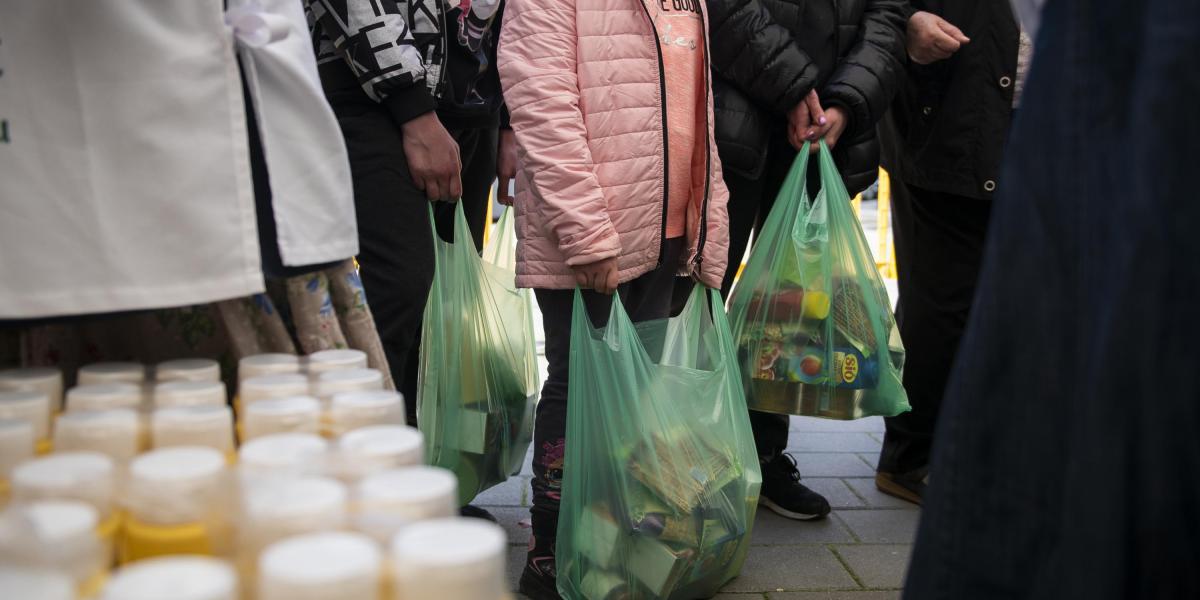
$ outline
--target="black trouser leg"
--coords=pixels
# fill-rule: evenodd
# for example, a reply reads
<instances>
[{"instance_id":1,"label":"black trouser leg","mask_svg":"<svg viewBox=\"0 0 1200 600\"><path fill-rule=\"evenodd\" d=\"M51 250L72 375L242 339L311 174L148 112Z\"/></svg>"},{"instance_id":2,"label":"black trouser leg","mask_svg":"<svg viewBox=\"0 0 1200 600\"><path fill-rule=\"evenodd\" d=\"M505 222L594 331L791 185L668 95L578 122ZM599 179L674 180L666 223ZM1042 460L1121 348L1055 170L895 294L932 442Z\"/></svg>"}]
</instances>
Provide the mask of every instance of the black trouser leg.
<instances>
[{"instance_id":1,"label":"black trouser leg","mask_svg":"<svg viewBox=\"0 0 1200 600\"><path fill-rule=\"evenodd\" d=\"M537 289L535 293L543 318L548 366L548 375L543 387L535 417L531 521L535 544L534 553L544 555L550 552L556 535L565 450L571 321L573 309L573 290L555 290ZM671 313L672 293L676 285L675 271L686 245L683 237L668 241L661 267L619 287L619 291L624 307L633 322L665 318ZM612 297L586 290L583 295L589 318L596 327L606 326Z\"/></svg>"},{"instance_id":2,"label":"black trouser leg","mask_svg":"<svg viewBox=\"0 0 1200 600\"><path fill-rule=\"evenodd\" d=\"M387 111L363 98L360 102L332 102L345 138L352 173L360 247L358 258L362 279L392 375L410 410L415 408L415 379L409 380L406 370L410 357L416 354L422 315L433 278L434 250L426 196L414 184L408 169L400 132Z\"/></svg>"},{"instance_id":3,"label":"black trouser leg","mask_svg":"<svg viewBox=\"0 0 1200 600\"><path fill-rule=\"evenodd\" d=\"M929 462L938 413L947 382L967 320L980 270L991 205L990 201L919 189L893 179L892 207L900 300L897 318L906 351L904 385L913 411L885 419L886 433L878 467L883 472L904 473L926 466Z\"/></svg>"}]
</instances>

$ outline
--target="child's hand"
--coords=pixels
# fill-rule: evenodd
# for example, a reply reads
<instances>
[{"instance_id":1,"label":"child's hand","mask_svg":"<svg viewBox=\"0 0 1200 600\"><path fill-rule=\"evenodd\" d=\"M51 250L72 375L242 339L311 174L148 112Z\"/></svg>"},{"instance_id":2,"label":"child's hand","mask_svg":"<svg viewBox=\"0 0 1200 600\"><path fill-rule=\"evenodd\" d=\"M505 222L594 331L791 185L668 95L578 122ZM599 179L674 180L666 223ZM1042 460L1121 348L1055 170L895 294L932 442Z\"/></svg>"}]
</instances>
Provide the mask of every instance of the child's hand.
<instances>
[{"instance_id":1,"label":"child's hand","mask_svg":"<svg viewBox=\"0 0 1200 600\"><path fill-rule=\"evenodd\" d=\"M582 289L587 290L591 289L603 294L610 295L618 288L618 259L614 257L596 262L572 267L575 274L577 285Z\"/></svg>"}]
</instances>

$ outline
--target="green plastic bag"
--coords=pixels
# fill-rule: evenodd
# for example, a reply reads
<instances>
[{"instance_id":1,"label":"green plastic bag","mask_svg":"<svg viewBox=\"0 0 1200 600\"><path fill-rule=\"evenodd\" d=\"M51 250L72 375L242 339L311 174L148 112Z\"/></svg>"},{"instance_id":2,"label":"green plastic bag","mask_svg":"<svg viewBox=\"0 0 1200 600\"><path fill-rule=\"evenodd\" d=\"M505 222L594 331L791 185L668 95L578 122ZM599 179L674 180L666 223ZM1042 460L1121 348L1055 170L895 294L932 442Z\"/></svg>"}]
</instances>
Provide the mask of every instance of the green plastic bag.
<instances>
[{"instance_id":1,"label":"green plastic bag","mask_svg":"<svg viewBox=\"0 0 1200 600\"><path fill-rule=\"evenodd\" d=\"M510 210L502 215L492 242L484 251L490 261L478 256L460 203L456 211L454 243L446 243L435 235L436 261L434 280L424 314L420 352L418 422L426 440L427 463L454 471L459 481L459 502L465 505L482 491L519 472L532 436L533 414L539 387L529 290L516 289L512 256L504 245L513 243Z\"/></svg>"},{"instance_id":2,"label":"green plastic bag","mask_svg":"<svg viewBox=\"0 0 1200 600\"><path fill-rule=\"evenodd\" d=\"M821 142L819 163L822 189L810 203L806 188L809 148L806 143L793 165L730 300L730 319L738 348L748 405L753 410L850 420L873 415L892 416L911 409L901 382L904 351L886 292L864 234L828 148Z\"/></svg>"},{"instance_id":3,"label":"green plastic bag","mask_svg":"<svg viewBox=\"0 0 1200 600\"><path fill-rule=\"evenodd\" d=\"M572 327L565 464L556 553L558 591L567 599L658 598L689 599L711 596L739 573L746 554L761 484L761 475L727 321L717 293L697 286L679 317L633 325L617 298L613 303L607 328L597 330L590 325L580 294L576 291Z\"/></svg>"}]
</instances>

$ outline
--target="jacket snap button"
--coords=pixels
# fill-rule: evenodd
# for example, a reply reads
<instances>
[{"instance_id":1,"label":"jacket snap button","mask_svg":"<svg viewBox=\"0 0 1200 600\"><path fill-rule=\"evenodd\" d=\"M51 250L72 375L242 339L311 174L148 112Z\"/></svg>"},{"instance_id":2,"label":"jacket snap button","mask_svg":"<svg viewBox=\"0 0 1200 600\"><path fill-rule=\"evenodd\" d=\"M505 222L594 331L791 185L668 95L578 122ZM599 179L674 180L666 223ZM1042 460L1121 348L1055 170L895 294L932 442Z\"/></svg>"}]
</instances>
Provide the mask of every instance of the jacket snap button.
<instances>
[{"instance_id":1,"label":"jacket snap button","mask_svg":"<svg viewBox=\"0 0 1200 600\"><path fill-rule=\"evenodd\" d=\"M923 115L928 116L932 113L932 108L929 106L925 106L922 110Z\"/></svg>"},{"instance_id":2,"label":"jacket snap button","mask_svg":"<svg viewBox=\"0 0 1200 600\"><path fill-rule=\"evenodd\" d=\"M994 180L987 180L984 184L985 191L990 192L994 191L996 188L996 184Z\"/></svg>"},{"instance_id":3,"label":"jacket snap button","mask_svg":"<svg viewBox=\"0 0 1200 600\"><path fill-rule=\"evenodd\" d=\"M1002 88L1008 88L1012 83L1012 79L1008 76L1003 76L999 79L999 83Z\"/></svg>"}]
</instances>

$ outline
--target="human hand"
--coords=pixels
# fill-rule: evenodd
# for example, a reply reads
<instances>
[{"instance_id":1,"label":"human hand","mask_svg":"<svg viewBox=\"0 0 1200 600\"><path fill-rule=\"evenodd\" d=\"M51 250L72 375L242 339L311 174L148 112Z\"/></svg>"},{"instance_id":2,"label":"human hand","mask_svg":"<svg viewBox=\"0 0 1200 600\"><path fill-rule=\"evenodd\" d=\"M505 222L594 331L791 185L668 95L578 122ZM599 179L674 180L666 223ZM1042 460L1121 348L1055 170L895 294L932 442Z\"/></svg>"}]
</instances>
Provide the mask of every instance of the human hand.
<instances>
[{"instance_id":1,"label":"human hand","mask_svg":"<svg viewBox=\"0 0 1200 600\"><path fill-rule=\"evenodd\" d=\"M796 149L800 149L806 141L812 141L816 139L816 127L827 125L827 118L821 106L816 91L812 89L788 114L789 128L788 135L789 141Z\"/></svg>"},{"instance_id":2,"label":"human hand","mask_svg":"<svg viewBox=\"0 0 1200 600\"><path fill-rule=\"evenodd\" d=\"M429 112L410 120L402 125L403 148L410 172L416 187L425 192L430 200L458 201L462 194L460 154L458 144L442 125L434 112Z\"/></svg>"},{"instance_id":3,"label":"human hand","mask_svg":"<svg viewBox=\"0 0 1200 600\"><path fill-rule=\"evenodd\" d=\"M835 147L838 141L848 125L848 118L844 110L840 107L834 106L825 111L827 122L826 126L818 130L817 134L819 138L823 139L831 150ZM819 144L814 144L811 151L815 153L819 150Z\"/></svg>"},{"instance_id":4,"label":"human hand","mask_svg":"<svg viewBox=\"0 0 1200 600\"><path fill-rule=\"evenodd\" d=\"M618 288L618 259L614 257L583 265L572 266L575 276L577 285L582 289L586 290L591 289L603 294L610 295Z\"/></svg>"},{"instance_id":5,"label":"human hand","mask_svg":"<svg viewBox=\"0 0 1200 600\"><path fill-rule=\"evenodd\" d=\"M918 10L907 22L907 53L914 62L924 65L948 58L958 51L963 44L969 43L970 39L963 34L961 30L935 14Z\"/></svg>"},{"instance_id":6,"label":"human hand","mask_svg":"<svg viewBox=\"0 0 1200 600\"><path fill-rule=\"evenodd\" d=\"M512 206L514 199L509 193L510 182L516 175L517 154L515 133L510 129L500 129L499 134L499 139L497 161L497 201L506 206Z\"/></svg>"}]
</instances>

